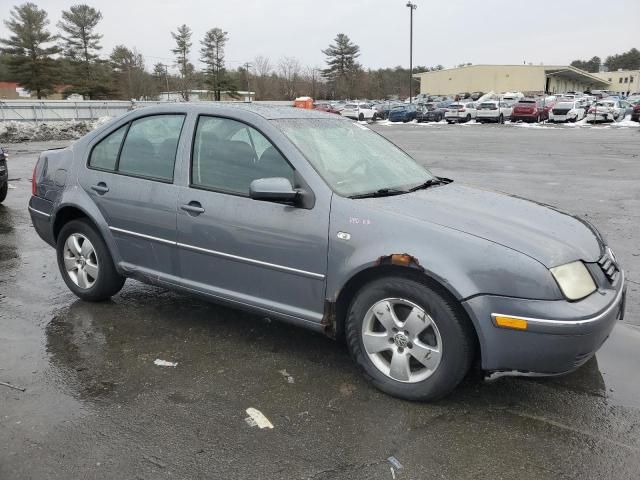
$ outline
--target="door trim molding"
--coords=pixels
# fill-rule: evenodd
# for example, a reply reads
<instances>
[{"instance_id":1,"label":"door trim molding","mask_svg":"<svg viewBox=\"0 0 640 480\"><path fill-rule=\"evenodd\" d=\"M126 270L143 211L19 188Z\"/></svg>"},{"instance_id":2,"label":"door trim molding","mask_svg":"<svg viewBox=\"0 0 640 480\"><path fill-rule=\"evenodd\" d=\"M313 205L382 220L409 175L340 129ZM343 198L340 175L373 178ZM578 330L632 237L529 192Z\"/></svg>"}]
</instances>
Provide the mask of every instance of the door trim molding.
<instances>
[{"instance_id":1,"label":"door trim molding","mask_svg":"<svg viewBox=\"0 0 640 480\"><path fill-rule=\"evenodd\" d=\"M184 249L219 257L241 262L285 272L307 277L320 280L325 280L325 275L267 262L208 249L173 241L128 230L115 227L109 226L109 230L119 233L158 242L164 244L173 245Z\"/></svg>"},{"instance_id":2,"label":"door trim molding","mask_svg":"<svg viewBox=\"0 0 640 480\"><path fill-rule=\"evenodd\" d=\"M276 264L230 254L213 250L203 248L177 242L177 246L185 249L220 257L255 265L308 277L321 280L324 280L325 275Z\"/></svg>"},{"instance_id":3,"label":"door trim molding","mask_svg":"<svg viewBox=\"0 0 640 480\"><path fill-rule=\"evenodd\" d=\"M168 240L161 238L135 232L115 227L109 226L109 230L119 233L132 236L154 241L165 244L176 245L175 241Z\"/></svg>"}]
</instances>

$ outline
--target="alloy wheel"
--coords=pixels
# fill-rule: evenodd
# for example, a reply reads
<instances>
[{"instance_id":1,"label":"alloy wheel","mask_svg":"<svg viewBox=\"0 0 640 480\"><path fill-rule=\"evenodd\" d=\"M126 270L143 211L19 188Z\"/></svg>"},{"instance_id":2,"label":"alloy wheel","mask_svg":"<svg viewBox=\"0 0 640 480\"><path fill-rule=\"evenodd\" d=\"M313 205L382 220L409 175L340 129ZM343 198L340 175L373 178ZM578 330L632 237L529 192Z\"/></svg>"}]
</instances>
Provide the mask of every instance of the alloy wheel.
<instances>
[{"instance_id":1,"label":"alloy wheel","mask_svg":"<svg viewBox=\"0 0 640 480\"><path fill-rule=\"evenodd\" d=\"M385 375L394 380L405 383L414 383L422 381L431 376L439 366L442 355L442 339L434 319L419 306L409 300L398 298L387 298L377 302L367 311L362 326L362 339L366 353L375 367Z\"/></svg>"},{"instance_id":2,"label":"alloy wheel","mask_svg":"<svg viewBox=\"0 0 640 480\"><path fill-rule=\"evenodd\" d=\"M89 289L94 285L98 277L99 268L97 255L94 246L86 236L78 233L74 233L68 237L65 243L63 255L65 269L70 279L79 287L83 289Z\"/></svg>"}]
</instances>

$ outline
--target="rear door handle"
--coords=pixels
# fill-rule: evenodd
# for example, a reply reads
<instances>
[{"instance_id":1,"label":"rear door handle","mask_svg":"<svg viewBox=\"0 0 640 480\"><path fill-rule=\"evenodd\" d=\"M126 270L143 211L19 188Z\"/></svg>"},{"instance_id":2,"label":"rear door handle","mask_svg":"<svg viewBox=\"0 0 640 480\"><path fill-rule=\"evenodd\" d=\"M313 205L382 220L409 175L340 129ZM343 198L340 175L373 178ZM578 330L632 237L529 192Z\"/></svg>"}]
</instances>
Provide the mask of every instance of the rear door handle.
<instances>
[{"instance_id":1,"label":"rear door handle","mask_svg":"<svg viewBox=\"0 0 640 480\"><path fill-rule=\"evenodd\" d=\"M96 185L92 185L90 188L100 194L103 194L109 192L109 188L104 182L100 182Z\"/></svg>"},{"instance_id":2,"label":"rear door handle","mask_svg":"<svg viewBox=\"0 0 640 480\"><path fill-rule=\"evenodd\" d=\"M181 206L181 209L189 213L191 213L197 215L201 214L205 212L205 210L201 205L199 202L193 201L191 203L185 204Z\"/></svg>"}]
</instances>

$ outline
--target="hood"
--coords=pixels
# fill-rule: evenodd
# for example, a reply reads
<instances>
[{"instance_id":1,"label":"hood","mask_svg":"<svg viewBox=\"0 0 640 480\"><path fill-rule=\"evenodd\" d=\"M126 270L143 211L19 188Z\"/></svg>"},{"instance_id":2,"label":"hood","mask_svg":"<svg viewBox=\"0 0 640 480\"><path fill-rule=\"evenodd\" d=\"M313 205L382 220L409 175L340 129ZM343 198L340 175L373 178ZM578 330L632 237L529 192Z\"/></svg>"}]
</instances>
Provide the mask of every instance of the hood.
<instances>
[{"instance_id":1,"label":"hood","mask_svg":"<svg viewBox=\"0 0 640 480\"><path fill-rule=\"evenodd\" d=\"M510 248L537 260L549 268L580 259L587 262L596 262L601 256L602 242L600 235L588 222L549 206L506 194L458 184L449 184L416 191L410 194L369 199L365 200L371 207L418 221L428 222L470 234Z\"/></svg>"}]
</instances>

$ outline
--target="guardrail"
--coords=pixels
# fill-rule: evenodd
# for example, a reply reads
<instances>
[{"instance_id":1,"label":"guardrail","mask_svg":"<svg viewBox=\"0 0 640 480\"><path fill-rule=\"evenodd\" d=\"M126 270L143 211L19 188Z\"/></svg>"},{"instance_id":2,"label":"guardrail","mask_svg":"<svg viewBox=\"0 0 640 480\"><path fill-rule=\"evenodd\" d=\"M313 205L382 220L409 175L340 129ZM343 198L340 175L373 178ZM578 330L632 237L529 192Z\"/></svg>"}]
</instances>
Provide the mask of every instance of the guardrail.
<instances>
[{"instance_id":1,"label":"guardrail","mask_svg":"<svg viewBox=\"0 0 640 480\"><path fill-rule=\"evenodd\" d=\"M166 104L166 101L94 101L90 100L80 101L50 100L17 100L13 101L0 101L0 121L27 121L39 123L62 121L87 121L96 120L103 117L116 117L136 108L154 105ZM284 101L258 101L252 103L288 106L292 106L294 102Z\"/></svg>"}]
</instances>

